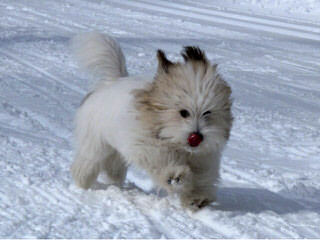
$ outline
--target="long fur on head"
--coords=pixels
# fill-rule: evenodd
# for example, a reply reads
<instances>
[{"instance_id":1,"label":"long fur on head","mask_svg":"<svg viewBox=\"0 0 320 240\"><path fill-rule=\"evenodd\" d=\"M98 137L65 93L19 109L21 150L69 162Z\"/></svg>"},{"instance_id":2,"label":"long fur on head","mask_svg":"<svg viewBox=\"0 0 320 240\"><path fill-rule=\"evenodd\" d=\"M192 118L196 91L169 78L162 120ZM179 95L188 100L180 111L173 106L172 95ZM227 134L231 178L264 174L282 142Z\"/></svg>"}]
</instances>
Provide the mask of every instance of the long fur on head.
<instances>
[{"instance_id":1,"label":"long fur on head","mask_svg":"<svg viewBox=\"0 0 320 240\"><path fill-rule=\"evenodd\" d=\"M136 104L140 118L150 137L157 139L163 144L192 152L204 152L221 149L226 141L228 140L233 118L232 119L231 108L232 102L230 98L231 90L229 86L217 72L217 65L211 65L203 51L197 47L187 46L180 52L185 62L170 62L162 50L158 50L157 54L158 62L158 70L153 82L145 89L135 91ZM192 148L188 146L187 141L188 136L194 132L199 132L203 134L205 140L196 148ZM187 118L182 117L180 111L187 110L189 114Z\"/></svg>"}]
</instances>

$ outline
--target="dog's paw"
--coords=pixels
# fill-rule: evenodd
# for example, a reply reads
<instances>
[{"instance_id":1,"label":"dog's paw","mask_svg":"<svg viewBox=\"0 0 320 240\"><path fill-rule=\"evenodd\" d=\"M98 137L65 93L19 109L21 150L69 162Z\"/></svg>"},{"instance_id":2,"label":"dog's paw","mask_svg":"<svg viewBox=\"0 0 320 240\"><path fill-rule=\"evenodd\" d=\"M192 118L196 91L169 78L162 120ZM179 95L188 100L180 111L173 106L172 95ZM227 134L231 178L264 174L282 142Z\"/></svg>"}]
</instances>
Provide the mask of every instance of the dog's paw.
<instances>
[{"instance_id":1,"label":"dog's paw","mask_svg":"<svg viewBox=\"0 0 320 240\"><path fill-rule=\"evenodd\" d=\"M170 192L183 192L187 190L191 187L192 181L192 174L191 169L187 166L175 166L168 169L168 170L165 176L165 181L166 189Z\"/></svg>"},{"instance_id":2,"label":"dog's paw","mask_svg":"<svg viewBox=\"0 0 320 240\"><path fill-rule=\"evenodd\" d=\"M216 200L215 196L214 196L210 193L204 193L206 192L201 193L197 192L193 192L191 193L182 195L181 198L181 203L184 208L187 208L191 210L192 211L197 211L203 208Z\"/></svg>"}]
</instances>

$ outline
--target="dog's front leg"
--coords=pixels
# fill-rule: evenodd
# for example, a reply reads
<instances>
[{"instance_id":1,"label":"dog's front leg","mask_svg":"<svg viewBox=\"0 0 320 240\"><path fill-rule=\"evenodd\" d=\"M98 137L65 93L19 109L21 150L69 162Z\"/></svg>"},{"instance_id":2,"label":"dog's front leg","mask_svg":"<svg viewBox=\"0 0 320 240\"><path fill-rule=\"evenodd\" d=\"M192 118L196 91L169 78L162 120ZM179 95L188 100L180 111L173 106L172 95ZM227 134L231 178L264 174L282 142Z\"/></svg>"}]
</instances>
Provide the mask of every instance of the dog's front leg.
<instances>
[{"instance_id":1,"label":"dog's front leg","mask_svg":"<svg viewBox=\"0 0 320 240\"><path fill-rule=\"evenodd\" d=\"M194 211L198 210L208 205L212 202L216 201L217 184L219 179L219 174L220 156L213 155L209 156L198 156L188 162L193 175L192 189L188 191L181 194L181 200L182 206L190 209Z\"/></svg>"},{"instance_id":2,"label":"dog's front leg","mask_svg":"<svg viewBox=\"0 0 320 240\"><path fill-rule=\"evenodd\" d=\"M149 174L155 183L160 187L164 189L169 193L176 193L189 192L192 187L193 179L193 174L190 167L187 163L187 160L185 155L175 151L171 151L166 148L150 148L152 147L143 149L145 151L140 151L140 155L136 158L138 165L146 170Z\"/></svg>"},{"instance_id":3,"label":"dog's front leg","mask_svg":"<svg viewBox=\"0 0 320 240\"><path fill-rule=\"evenodd\" d=\"M190 190L192 191L182 193L180 196L181 203L183 207L190 209L193 211L196 211L206 206L215 201L216 201L216 187L211 185L212 186L206 185L207 186L194 185L194 187Z\"/></svg>"},{"instance_id":4,"label":"dog's front leg","mask_svg":"<svg viewBox=\"0 0 320 240\"><path fill-rule=\"evenodd\" d=\"M158 184L159 185L170 193L180 193L180 194L188 192L192 189L193 179L193 174L189 166L187 165L182 165L168 164L168 165L158 170L155 176Z\"/></svg>"}]
</instances>

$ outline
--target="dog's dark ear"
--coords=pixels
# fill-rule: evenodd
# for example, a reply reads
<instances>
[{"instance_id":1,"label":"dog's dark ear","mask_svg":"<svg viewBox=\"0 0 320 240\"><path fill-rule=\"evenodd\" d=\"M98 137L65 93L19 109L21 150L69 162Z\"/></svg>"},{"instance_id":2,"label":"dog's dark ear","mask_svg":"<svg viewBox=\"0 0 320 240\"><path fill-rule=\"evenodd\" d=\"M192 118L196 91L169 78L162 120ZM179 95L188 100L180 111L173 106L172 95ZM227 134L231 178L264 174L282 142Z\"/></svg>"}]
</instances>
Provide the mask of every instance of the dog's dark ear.
<instances>
[{"instance_id":1,"label":"dog's dark ear","mask_svg":"<svg viewBox=\"0 0 320 240\"><path fill-rule=\"evenodd\" d=\"M182 51L181 54L185 61L185 62L192 61L200 61L204 63L207 63L207 59L205 53L199 47L193 46L185 46Z\"/></svg>"},{"instance_id":2,"label":"dog's dark ear","mask_svg":"<svg viewBox=\"0 0 320 240\"><path fill-rule=\"evenodd\" d=\"M161 50L160 49L157 51L158 67L158 73L164 72L167 73L169 72L169 67L175 64L172 63L172 62L167 59L165 53Z\"/></svg>"}]
</instances>

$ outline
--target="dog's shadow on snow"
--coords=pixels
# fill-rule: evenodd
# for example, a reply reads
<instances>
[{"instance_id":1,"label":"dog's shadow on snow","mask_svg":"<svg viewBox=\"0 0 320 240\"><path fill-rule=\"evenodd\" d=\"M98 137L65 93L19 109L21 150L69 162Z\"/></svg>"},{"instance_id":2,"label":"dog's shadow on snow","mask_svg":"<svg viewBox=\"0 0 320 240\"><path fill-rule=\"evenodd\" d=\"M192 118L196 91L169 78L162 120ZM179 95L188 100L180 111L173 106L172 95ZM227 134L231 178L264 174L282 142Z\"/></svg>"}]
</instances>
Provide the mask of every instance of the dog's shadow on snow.
<instances>
[{"instance_id":1,"label":"dog's shadow on snow","mask_svg":"<svg viewBox=\"0 0 320 240\"><path fill-rule=\"evenodd\" d=\"M233 212L234 214L253 213L261 213L270 211L279 214L284 214L297 213L301 211L311 211L320 214L320 203L301 199L291 199L265 189L247 188L229 188L223 187L218 190L218 201L212 205L211 205L206 208L214 211L218 210L228 212ZM165 191L159 191L153 188L150 190L143 189L134 183L129 182L121 189L125 190L136 189L143 193L148 195L151 194L156 195L161 198L169 196ZM109 185L97 183L92 188L96 190L106 189Z\"/></svg>"},{"instance_id":2,"label":"dog's shadow on snow","mask_svg":"<svg viewBox=\"0 0 320 240\"><path fill-rule=\"evenodd\" d=\"M267 211L271 211L280 214L296 213L300 211L311 211L315 212L320 213L320 204L318 203L305 200L301 200L291 199L288 197L284 197L279 194L269 191L265 189L243 188L225 188L221 187L218 192L218 205L209 207L217 210L226 211L238 212L259 213Z\"/></svg>"}]
</instances>

